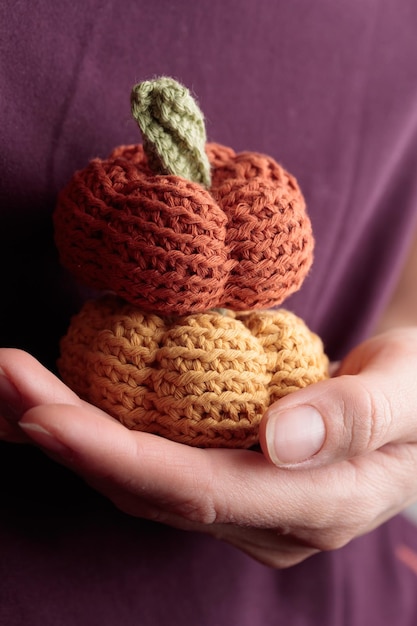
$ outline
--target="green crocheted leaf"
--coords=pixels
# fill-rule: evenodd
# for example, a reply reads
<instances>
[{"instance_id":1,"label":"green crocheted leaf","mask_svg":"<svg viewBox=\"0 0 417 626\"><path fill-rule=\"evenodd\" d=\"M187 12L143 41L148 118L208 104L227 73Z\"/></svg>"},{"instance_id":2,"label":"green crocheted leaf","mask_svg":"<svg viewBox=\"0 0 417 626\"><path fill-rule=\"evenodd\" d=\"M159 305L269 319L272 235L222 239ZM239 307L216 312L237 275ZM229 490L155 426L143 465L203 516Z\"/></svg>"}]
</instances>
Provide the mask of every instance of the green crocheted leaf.
<instances>
[{"instance_id":1,"label":"green crocheted leaf","mask_svg":"<svg viewBox=\"0 0 417 626\"><path fill-rule=\"evenodd\" d=\"M177 175L210 188L210 164L205 151L206 133L203 114L188 89L170 77L162 77L154 80L141 82L133 87L131 95L131 102L132 114L140 129L143 137L143 143L150 167L157 173Z\"/></svg>"}]
</instances>

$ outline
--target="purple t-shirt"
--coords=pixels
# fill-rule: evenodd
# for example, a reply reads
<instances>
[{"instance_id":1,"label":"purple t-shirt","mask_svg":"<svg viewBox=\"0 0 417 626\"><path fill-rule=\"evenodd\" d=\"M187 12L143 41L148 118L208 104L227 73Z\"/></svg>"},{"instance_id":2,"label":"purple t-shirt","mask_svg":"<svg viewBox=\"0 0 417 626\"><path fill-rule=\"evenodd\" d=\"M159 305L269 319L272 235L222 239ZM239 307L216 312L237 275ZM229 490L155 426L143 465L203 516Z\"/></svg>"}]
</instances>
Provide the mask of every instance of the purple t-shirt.
<instances>
[{"instance_id":1,"label":"purple t-shirt","mask_svg":"<svg viewBox=\"0 0 417 626\"><path fill-rule=\"evenodd\" d=\"M139 142L139 131L130 116L129 94L133 83L160 75L172 75L194 91L206 118L209 139L240 149L269 153L296 175L306 198L316 238L315 262L301 290L283 305L299 314L323 339L329 356L338 358L367 335L390 294L414 230L417 214L417 4L412 0L363 0L359 2L256 0L185 0L75 1L0 2L0 148L1 264L3 296L0 312L0 345L24 348L54 370L59 340L82 299L77 287L59 266L53 240L51 216L57 193L74 171L96 156L106 156L116 145ZM1 443L0 586L0 624L11 626L99 626L129 625L269 626L409 625L417 623L417 574L397 556L405 549L417 551L417 530L400 516L336 552L320 554L289 570L273 571L217 540L128 517L74 476L31 448Z\"/></svg>"}]
</instances>

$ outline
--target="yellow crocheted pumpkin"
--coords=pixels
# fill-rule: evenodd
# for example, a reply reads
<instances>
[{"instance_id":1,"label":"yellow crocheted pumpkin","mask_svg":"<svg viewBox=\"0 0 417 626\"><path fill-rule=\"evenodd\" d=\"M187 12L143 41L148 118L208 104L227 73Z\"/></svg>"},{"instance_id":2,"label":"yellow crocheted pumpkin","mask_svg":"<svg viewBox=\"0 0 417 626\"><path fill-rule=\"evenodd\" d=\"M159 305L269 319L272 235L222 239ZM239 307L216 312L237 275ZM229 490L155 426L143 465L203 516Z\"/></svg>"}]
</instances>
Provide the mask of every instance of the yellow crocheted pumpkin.
<instances>
[{"instance_id":1,"label":"yellow crocheted pumpkin","mask_svg":"<svg viewBox=\"0 0 417 626\"><path fill-rule=\"evenodd\" d=\"M259 422L269 404L291 392L327 377L328 360L324 353L321 340L309 330L301 319L286 310L239 313L228 311L213 311L172 318L164 318L152 313L144 312L114 296L106 296L96 301L88 301L73 319L68 332L62 341L59 367L63 380L82 397L117 418L129 428L158 434L179 442L201 447L249 447L257 443Z\"/></svg>"}]
</instances>

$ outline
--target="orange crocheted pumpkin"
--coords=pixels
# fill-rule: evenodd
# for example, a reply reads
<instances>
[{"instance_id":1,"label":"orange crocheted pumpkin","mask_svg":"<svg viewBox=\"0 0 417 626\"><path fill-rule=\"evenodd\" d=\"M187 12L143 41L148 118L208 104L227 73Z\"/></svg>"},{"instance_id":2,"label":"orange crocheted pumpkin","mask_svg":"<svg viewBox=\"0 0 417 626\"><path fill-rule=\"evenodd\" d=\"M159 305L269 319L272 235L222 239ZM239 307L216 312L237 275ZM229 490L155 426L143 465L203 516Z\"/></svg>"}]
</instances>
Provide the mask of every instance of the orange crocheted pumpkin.
<instances>
[{"instance_id":1,"label":"orange crocheted pumpkin","mask_svg":"<svg viewBox=\"0 0 417 626\"><path fill-rule=\"evenodd\" d=\"M313 236L302 193L295 179L270 157L250 152L236 154L232 149L209 143L205 148L211 167L211 186L207 189L201 184L179 176L154 174L142 145L120 147L105 160L95 159L83 171L78 171L60 195L54 217L56 242L62 262L78 280L95 289L112 291L143 310L163 313L183 314L221 307L242 310L274 307L299 288L311 266L313 253Z\"/></svg>"},{"instance_id":2,"label":"orange crocheted pumpkin","mask_svg":"<svg viewBox=\"0 0 417 626\"><path fill-rule=\"evenodd\" d=\"M63 380L83 398L117 418L129 428L158 434L179 442L202 447L249 447L257 442L259 421L270 404L289 393L327 377L328 361L319 338L307 328L303 321L288 311L280 310L235 314L231 311L199 313L172 319L145 312L113 296L107 296L95 301L88 301L73 319L67 334L62 340L59 367Z\"/></svg>"}]
</instances>

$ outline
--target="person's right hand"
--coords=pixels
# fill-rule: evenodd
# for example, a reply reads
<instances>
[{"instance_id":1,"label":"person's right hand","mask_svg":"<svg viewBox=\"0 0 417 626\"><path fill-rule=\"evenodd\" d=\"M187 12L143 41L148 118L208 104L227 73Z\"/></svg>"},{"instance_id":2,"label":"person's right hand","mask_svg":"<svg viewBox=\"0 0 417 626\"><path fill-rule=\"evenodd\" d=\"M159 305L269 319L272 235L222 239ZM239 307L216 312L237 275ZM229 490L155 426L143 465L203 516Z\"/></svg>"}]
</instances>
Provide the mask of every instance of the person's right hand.
<instances>
[{"instance_id":1,"label":"person's right hand","mask_svg":"<svg viewBox=\"0 0 417 626\"><path fill-rule=\"evenodd\" d=\"M102 411L82 401L28 354L0 349L0 364L18 394L15 415L22 429L32 441L53 458L76 472L127 514L160 522L182 529L202 532L232 544L255 559L277 568L289 567L319 551L336 549L381 524L417 499L417 430L415 416L417 401L415 374L417 370L417 327L384 334L361 344L344 359L336 376L293 393L272 405L262 421L260 434L263 451L193 448L151 434L129 430Z\"/></svg>"}]
</instances>

